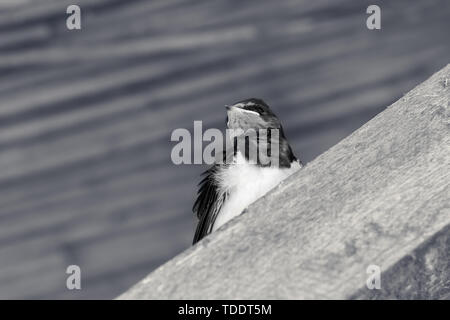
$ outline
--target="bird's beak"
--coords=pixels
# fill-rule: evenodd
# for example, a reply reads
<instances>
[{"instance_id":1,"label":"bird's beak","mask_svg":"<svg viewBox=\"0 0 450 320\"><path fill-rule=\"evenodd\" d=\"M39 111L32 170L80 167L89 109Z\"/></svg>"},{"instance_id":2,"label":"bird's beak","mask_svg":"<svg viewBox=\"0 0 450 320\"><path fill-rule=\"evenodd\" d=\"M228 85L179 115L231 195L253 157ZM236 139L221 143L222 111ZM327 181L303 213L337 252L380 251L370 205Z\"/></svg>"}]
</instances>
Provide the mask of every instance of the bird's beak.
<instances>
[{"instance_id":1,"label":"bird's beak","mask_svg":"<svg viewBox=\"0 0 450 320\"><path fill-rule=\"evenodd\" d=\"M239 104L235 104L230 106L227 105L226 107L227 111L231 111L233 109L238 109L242 110L242 105L241 103L237 103Z\"/></svg>"},{"instance_id":2,"label":"bird's beak","mask_svg":"<svg viewBox=\"0 0 450 320\"><path fill-rule=\"evenodd\" d=\"M227 111L237 111L241 113L244 113L258 115L260 114L254 111L244 109L244 105L242 103L238 103L231 106L226 106Z\"/></svg>"}]
</instances>

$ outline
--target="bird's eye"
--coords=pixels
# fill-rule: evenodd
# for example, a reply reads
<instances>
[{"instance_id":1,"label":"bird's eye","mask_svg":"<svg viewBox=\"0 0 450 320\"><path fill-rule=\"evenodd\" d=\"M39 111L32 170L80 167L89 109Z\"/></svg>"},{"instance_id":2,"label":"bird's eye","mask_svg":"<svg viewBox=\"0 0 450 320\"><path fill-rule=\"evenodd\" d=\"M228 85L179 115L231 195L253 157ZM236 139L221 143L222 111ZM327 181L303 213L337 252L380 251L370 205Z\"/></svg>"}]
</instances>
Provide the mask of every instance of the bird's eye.
<instances>
[{"instance_id":1,"label":"bird's eye","mask_svg":"<svg viewBox=\"0 0 450 320\"><path fill-rule=\"evenodd\" d=\"M244 109L251 111L256 112L260 114L263 112L263 109L260 107L254 104L249 104L244 106Z\"/></svg>"},{"instance_id":2,"label":"bird's eye","mask_svg":"<svg viewBox=\"0 0 450 320\"><path fill-rule=\"evenodd\" d=\"M254 111L258 112L259 114L263 114L264 112L263 108L262 108L258 106L255 106L253 107Z\"/></svg>"}]
</instances>

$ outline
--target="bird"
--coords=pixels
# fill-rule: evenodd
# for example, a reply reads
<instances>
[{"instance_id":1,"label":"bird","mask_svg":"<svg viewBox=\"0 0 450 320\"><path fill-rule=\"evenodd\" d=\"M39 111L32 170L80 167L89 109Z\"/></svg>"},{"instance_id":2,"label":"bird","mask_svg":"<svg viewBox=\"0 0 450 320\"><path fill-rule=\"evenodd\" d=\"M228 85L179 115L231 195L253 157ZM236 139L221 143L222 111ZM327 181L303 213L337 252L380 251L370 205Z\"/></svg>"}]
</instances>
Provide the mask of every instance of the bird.
<instances>
[{"instance_id":1,"label":"bird","mask_svg":"<svg viewBox=\"0 0 450 320\"><path fill-rule=\"evenodd\" d=\"M193 206L193 211L198 220L193 240L193 245L212 232L216 230L233 218L241 214L248 206L271 190L283 180L304 166L294 154L287 140L280 121L267 104L262 99L250 98L238 102L230 106L226 106L227 118L226 122L227 130L232 132L230 136L234 143L231 149L225 150L222 157L223 161L216 161L209 169L202 173L203 178L198 185L197 197ZM238 137L252 130L259 132L264 129L269 133L265 136L256 134L256 138L246 140L244 148L236 142ZM249 151L252 143L258 148L264 146L269 149L265 157L258 153L256 158L251 156ZM268 162L267 155L271 155L271 150L278 151L278 161Z\"/></svg>"}]
</instances>

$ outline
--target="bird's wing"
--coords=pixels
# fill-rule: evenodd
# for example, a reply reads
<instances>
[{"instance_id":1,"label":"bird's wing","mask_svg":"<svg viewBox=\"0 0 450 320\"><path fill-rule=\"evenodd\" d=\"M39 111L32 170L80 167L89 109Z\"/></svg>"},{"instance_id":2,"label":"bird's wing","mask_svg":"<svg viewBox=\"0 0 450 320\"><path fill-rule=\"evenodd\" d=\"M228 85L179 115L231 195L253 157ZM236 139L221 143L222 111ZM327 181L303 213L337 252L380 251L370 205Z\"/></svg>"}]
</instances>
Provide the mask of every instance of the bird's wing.
<instances>
[{"instance_id":1,"label":"bird's wing","mask_svg":"<svg viewBox=\"0 0 450 320\"><path fill-rule=\"evenodd\" d=\"M215 175L219 169L220 171L221 165L216 164L201 175L205 175L204 179L199 184L198 196L194 204L193 209L199 220L193 240L193 245L211 232L214 223L226 197L226 193L220 191L219 187L215 178Z\"/></svg>"},{"instance_id":2,"label":"bird's wing","mask_svg":"<svg viewBox=\"0 0 450 320\"><path fill-rule=\"evenodd\" d=\"M199 220L197 226L193 241L193 245L211 232L216 219L228 195L228 192L219 187L216 177L220 170L226 170L226 168L233 160L235 152L234 147L229 147L226 152L221 152L216 155L218 159L222 159L222 163L217 163L207 170L201 175L205 176L199 185L198 195L193 207L193 211Z\"/></svg>"}]
</instances>

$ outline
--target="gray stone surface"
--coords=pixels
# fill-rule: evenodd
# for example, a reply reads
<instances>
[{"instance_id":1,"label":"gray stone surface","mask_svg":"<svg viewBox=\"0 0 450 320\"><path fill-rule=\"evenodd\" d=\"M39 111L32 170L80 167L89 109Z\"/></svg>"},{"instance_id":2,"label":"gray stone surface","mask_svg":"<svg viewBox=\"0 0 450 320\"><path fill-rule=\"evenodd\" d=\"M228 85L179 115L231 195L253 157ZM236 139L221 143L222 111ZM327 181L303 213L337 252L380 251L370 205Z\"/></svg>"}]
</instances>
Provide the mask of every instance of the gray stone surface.
<instances>
[{"instance_id":1,"label":"gray stone surface","mask_svg":"<svg viewBox=\"0 0 450 320\"><path fill-rule=\"evenodd\" d=\"M355 299L441 299L450 300L450 259L449 255L450 251L450 225L447 226L430 239L426 241L410 254L408 254L387 271L383 273L381 290L368 290L367 287L362 288L350 298Z\"/></svg>"},{"instance_id":2,"label":"gray stone surface","mask_svg":"<svg viewBox=\"0 0 450 320\"><path fill-rule=\"evenodd\" d=\"M382 298L448 298L450 292L448 263L449 259L450 189L450 147L449 123L450 65L410 92L344 140L320 156L248 208L247 212L156 270L120 297L122 299L241 299ZM366 268L372 264L380 266L382 289L376 293L369 293L364 289L367 277Z\"/></svg>"}]
</instances>

